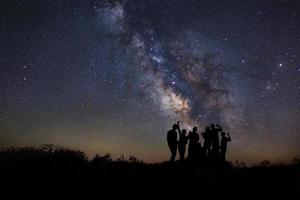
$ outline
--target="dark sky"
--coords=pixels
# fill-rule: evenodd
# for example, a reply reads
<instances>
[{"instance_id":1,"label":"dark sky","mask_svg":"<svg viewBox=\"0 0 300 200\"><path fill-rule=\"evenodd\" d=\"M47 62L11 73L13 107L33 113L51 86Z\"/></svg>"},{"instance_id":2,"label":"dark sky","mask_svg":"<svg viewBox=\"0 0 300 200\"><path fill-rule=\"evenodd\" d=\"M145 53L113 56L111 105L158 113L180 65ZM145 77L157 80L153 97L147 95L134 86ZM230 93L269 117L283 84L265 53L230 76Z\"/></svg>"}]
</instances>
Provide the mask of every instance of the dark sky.
<instances>
[{"instance_id":1,"label":"dark sky","mask_svg":"<svg viewBox=\"0 0 300 200\"><path fill-rule=\"evenodd\" d=\"M132 154L147 161L161 161L169 158L166 142L166 133L174 122L180 119L183 128L199 127L200 131L211 123L218 123L231 133L233 141L230 145L228 155L229 159L256 162L266 159L286 161L300 155L300 108L300 2L296 0L174 0L170 1L158 0L98 0L22 0L1 0L0 8L0 146L54 144L83 150L91 156L97 153L111 153L115 156Z\"/></svg>"}]
</instances>

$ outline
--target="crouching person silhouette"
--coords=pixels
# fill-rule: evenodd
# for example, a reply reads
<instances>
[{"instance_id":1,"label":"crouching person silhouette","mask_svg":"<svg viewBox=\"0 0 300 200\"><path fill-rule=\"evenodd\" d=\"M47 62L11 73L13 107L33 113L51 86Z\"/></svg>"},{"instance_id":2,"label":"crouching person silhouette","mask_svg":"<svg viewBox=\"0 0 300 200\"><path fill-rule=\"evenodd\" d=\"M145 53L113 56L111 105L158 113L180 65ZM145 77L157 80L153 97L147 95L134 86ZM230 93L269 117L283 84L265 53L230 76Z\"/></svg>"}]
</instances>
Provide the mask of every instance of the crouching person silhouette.
<instances>
[{"instance_id":1,"label":"crouching person silhouette","mask_svg":"<svg viewBox=\"0 0 300 200\"><path fill-rule=\"evenodd\" d=\"M175 161L177 150L177 142L178 144L177 138L177 134L176 130L178 129L178 125L177 124L173 124L172 129L168 131L167 136L167 140L168 144L171 154L171 156L170 161L173 162Z\"/></svg>"},{"instance_id":2,"label":"crouching person silhouette","mask_svg":"<svg viewBox=\"0 0 300 200\"><path fill-rule=\"evenodd\" d=\"M185 157L186 146L188 141L188 137L186 135L186 130L184 129L183 128L181 132L179 125L179 120L177 123L179 135L178 149L180 157L180 160L183 161Z\"/></svg>"}]
</instances>

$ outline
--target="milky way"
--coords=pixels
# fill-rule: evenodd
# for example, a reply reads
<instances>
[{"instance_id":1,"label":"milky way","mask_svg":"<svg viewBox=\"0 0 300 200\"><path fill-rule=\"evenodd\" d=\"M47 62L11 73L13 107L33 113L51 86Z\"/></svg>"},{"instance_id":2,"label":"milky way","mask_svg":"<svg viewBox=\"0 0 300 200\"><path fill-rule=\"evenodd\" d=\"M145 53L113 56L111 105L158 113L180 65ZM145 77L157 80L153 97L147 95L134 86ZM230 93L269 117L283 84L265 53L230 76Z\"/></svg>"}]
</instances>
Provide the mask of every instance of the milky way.
<instances>
[{"instance_id":1,"label":"milky way","mask_svg":"<svg viewBox=\"0 0 300 200\"><path fill-rule=\"evenodd\" d=\"M143 28L147 31L139 31L131 30L130 25L126 24L126 12L124 6L121 2L111 3L101 1L96 12L96 21L100 21L99 25L104 27L108 34L121 37L125 37L128 39L124 45L121 40L120 48L124 48L131 52L136 66L142 69L140 76L148 81L144 84L148 85L146 89L150 91L149 95L153 98L165 113L167 115L174 120L179 119L190 126L202 124L215 121L226 123L228 126L233 125L238 121L236 103L233 95L235 91L229 87L233 84L229 76L226 77L230 69L221 63L215 51L211 52L200 44L193 44L195 39L195 30L182 30L178 33L168 35L161 39L156 39L156 35L154 31L145 24Z\"/></svg>"},{"instance_id":2,"label":"milky way","mask_svg":"<svg viewBox=\"0 0 300 200\"><path fill-rule=\"evenodd\" d=\"M300 12L300 5L295 1L210 1L202 0L178 1L162 1L90 0L78 2L30 1L2 1L0 24L1 29L0 94L0 132L0 145L38 145L44 143L50 143L85 150L89 155L110 152L115 156L122 154L133 154L147 161L160 161L168 158L168 150L165 143L166 133L173 123L180 120L183 128L191 129L195 125L201 130L211 123L217 123L232 134L233 141L229 148L229 158L255 162L265 159L274 159L289 160L299 155L299 128Z\"/></svg>"}]
</instances>

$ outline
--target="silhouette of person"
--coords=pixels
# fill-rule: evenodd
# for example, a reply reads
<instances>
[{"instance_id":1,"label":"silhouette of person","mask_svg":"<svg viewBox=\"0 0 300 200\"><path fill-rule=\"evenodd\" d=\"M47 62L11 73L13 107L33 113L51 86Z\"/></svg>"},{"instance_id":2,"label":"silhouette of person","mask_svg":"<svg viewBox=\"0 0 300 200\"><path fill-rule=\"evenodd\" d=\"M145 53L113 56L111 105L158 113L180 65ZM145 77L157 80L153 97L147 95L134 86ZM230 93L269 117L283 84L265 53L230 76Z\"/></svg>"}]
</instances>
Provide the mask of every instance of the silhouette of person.
<instances>
[{"instance_id":1,"label":"silhouette of person","mask_svg":"<svg viewBox=\"0 0 300 200\"><path fill-rule=\"evenodd\" d=\"M191 133L191 131L190 131L188 136L189 142L188 155L189 159L194 160L196 156L195 156L197 149L197 144L199 140L199 136L197 132L197 127L194 127Z\"/></svg>"},{"instance_id":2,"label":"silhouette of person","mask_svg":"<svg viewBox=\"0 0 300 200\"><path fill-rule=\"evenodd\" d=\"M207 126L204 132L202 133L201 134L204 140L203 149L204 147L204 154L207 155L208 155L209 152L211 147L211 141L210 128Z\"/></svg>"},{"instance_id":3,"label":"silhouette of person","mask_svg":"<svg viewBox=\"0 0 300 200\"><path fill-rule=\"evenodd\" d=\"M212 150L214 154L220 153L219 152L219 145L220 147L219 140L219 136L218 134L221 130L222 132L222 128L217 124L215 127L215 124L211 124L210 135L211 133L211 140Z\"/></svg>"},{"instance_id":4,"label":"silhouette of person","mask_svg":"<svg viewBox=\"0 0 300 200\"><path fill-rule=\"evenodd\" d=\"M172 129L168 131L167 136L167 140L168 144L171 154L171 156L170 161L173 162L175 161L177 150L177 142L178 144L177 137L177 133L176 131L178 126L177 124L173 124Z\"/></svg>"},{"instance_id":5,"label":"silhouette of person","mask_svg":"<svg viewBox=\"0 0 300 200\"><path fill-rule=\"evenodd\" d=\"M225 162L226 157L227 145L228 142L231 142L231 138L229 133L227 133L228 137L225 136L225 132L222 132L221 135L221 144L220 148L223 159Z\"/></svg>"},{"instance_id":6,"label":"silhouette of person","mask_svg":"<svg viewBox=\"0 0 300 200\"><path fill-rule=\"evenodd\" d=\"M183 160L184 160L185 157L186 145L188 141L188 137L186 135L186 130L184 129L183 128L181 132L179 125L179 121L177 122L179 135L178 150L180 157L181 162Z\"/></svg>"},{"instance_id":7,"label":"silhouette of person","mask_svg":"<svg viewBox=\"0 0 300 200\"><path fill-rule=\"evenodd\" d=\"M196 151L195 156L198 162L203 163L205 160L205 155L204 146L202 146L200 142L196 144Z\"/></svg>"}]
</instances>

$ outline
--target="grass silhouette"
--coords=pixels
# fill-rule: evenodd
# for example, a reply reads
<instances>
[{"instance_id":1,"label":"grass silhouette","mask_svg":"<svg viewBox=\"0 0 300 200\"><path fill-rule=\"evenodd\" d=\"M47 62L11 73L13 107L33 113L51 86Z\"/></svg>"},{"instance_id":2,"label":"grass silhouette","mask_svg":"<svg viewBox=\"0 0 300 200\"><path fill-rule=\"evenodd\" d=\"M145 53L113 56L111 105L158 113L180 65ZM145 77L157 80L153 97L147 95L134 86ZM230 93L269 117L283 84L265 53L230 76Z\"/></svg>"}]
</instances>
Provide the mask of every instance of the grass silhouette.
<instances>
[{"instance_id":1,"label":"grass silhouette","mask_svg":"<svg viewBox=\"0 0 300 200\"><path fill-rule=\"evenodd\" d=\"M175 194L180 191L184 194L194 191L212 195L216 193L221 195L227 193L250 195L256 193L268 195L275 195L280 192L281 194L298 195L300 186L300 160L296 158L292 164L286 164L282 163L272 164L268 161L264 161L257 165L249 167L242 163L238 162L234 164L228 163L222 166L200 166L187 162L180 162L172 163L166 162L150 164L144 162L133 156L126 157L122 156L114 161L109 154L101 156L97 154L93 159L89 160L84 152L62 148L56 148L52 145L43 145L40 147L16 147L2 148L0 151L0 178L5 185L12 183L23 187L30 182L32 187L41 187L45 185L70 187L69 186L82 188L95 187L102 191L114 188L117 192L119 188L124 189L134 189L136 191L158 191Z\"/></svg>"}]
</instances>

